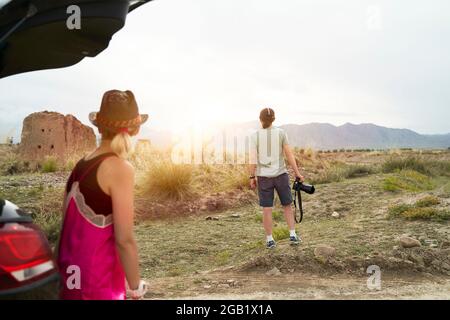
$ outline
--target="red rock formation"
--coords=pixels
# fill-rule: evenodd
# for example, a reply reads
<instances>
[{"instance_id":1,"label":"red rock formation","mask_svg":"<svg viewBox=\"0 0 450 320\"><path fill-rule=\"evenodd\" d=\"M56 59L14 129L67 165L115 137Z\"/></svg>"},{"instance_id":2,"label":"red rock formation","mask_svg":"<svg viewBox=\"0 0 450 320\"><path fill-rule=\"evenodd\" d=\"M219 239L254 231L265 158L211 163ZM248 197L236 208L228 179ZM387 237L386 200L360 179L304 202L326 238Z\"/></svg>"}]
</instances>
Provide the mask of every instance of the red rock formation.
<instances>
[{"instance_id":1,"label":"red rock formation","mask_svg":"<svg viewBox=\"0 0 450 320\"><path fill-rule=\"evenodd\" d=\"M94 149L96 145L96 138L92 128L84 125L72 115L65 115L55 112L44 111L31 114L24 118L20 145L18 151L21 156L24 160L36 161L40 161L49 156L55 157L59 161L63 163L69 159L77 158Z\"/></svg>"}]
</instances>

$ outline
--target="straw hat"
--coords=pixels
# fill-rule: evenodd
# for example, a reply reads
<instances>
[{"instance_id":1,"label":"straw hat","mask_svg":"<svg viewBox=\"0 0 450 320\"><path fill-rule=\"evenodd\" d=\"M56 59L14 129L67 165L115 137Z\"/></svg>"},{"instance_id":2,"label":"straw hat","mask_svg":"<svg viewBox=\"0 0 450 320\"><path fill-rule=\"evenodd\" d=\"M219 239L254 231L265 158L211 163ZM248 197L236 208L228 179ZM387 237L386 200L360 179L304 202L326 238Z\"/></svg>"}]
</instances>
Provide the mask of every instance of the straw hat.
<instances>
[{"instance_id":1,"label":"straw hat","mask_svg":"<svg viewBox=\"0 0 450 320\"><path fill-rule=\"evenodd\" d=\"M98 127L105 127L114 131L118 131L129 128L138 127L148 120L148 114L139 114L138 106L134 94L130 91L111 90L104 93L99 112L91 112L89 115L89 119L92 124Z\"/></svg>"}]
</instances>

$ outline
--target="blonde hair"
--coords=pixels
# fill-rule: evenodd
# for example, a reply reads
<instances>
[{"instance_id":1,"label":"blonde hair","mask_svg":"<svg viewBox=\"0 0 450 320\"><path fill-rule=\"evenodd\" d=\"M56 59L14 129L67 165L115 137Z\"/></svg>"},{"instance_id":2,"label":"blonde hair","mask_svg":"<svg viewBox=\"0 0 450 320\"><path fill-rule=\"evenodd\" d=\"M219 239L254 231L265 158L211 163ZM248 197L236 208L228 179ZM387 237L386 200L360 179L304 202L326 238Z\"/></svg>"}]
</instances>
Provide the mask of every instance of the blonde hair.
<instances>
[{"instance_id":1,"label":"blonde hair","mask_svg":"<svg viewBox=\"0 0 450 320\"><path fill-rule=\"evenodd\" d=\"M110 144L112 151L120 157L124 159L128 158L130 154L134 151L133 149L133 145L131 140L131 136L138 134L139 127L136 128L128 128L128 131L114 132L104 128L101 128L102 139L111 139L111 144Z\"/></svg>"},{"instance_id":2,"label":"blonde hair","mask_svg":"<svg viewBox=\"0 0 450 320\"><path fill-rule=\"evenodd\" d=\"M133 147L130 135L126 132L120 132L115 135L111 142L111 147L112 151L118 155L120 157L126 159L133 151Z\"/></svg>"}]
</instances>

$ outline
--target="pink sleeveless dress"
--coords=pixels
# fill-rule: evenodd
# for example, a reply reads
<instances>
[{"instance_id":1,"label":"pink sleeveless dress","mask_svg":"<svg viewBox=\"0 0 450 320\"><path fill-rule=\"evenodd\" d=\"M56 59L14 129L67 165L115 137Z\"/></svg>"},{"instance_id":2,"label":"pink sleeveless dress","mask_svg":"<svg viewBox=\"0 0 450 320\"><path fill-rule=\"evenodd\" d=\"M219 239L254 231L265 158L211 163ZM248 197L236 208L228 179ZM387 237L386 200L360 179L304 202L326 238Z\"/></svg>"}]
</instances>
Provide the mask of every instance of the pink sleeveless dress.
<instances>
[{"instance_id":1,"label":"pink sleeveless dress","mask_svg":"<svg viewBox=\"0 0 450 320\"><path fill-rule=\"evenodd\" d=\"M65 215L59 245L58 264L61 276L61 299L76 300L124 300L126 293L124 272L117 251L115 242L113 220L112 214L106 215L98 215L86 204L84 196L80 191L80 184L90 171L108 157L103 156L86 169L79 179L73 181L64 203Z\"/></svg>"}]
</instances>

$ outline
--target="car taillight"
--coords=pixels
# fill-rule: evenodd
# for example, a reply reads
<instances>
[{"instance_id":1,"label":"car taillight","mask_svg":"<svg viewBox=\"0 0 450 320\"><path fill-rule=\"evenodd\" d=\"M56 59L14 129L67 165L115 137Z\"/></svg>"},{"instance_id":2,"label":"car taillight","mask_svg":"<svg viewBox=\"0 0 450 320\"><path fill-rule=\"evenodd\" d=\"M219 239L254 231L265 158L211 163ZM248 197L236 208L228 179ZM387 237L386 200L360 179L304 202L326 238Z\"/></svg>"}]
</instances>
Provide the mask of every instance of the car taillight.
<instances>
[{"instance_id":1,"label":"car taillight","mask_svg":"<svg viewBox=\"0 0 450 320\"><path fill-rule=\"evenodd\" d=\"M48 243L42 232L34 225L30 223L23 224L9 223L0 228L0 267L3 271L3 275L8 274L13 277L15 281L20 282L26 281L43 274L55 268L52 258L52 253ZM6 284L0 282L0 289Z\"/></svg>"}]
</instances>

